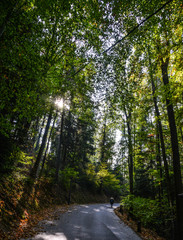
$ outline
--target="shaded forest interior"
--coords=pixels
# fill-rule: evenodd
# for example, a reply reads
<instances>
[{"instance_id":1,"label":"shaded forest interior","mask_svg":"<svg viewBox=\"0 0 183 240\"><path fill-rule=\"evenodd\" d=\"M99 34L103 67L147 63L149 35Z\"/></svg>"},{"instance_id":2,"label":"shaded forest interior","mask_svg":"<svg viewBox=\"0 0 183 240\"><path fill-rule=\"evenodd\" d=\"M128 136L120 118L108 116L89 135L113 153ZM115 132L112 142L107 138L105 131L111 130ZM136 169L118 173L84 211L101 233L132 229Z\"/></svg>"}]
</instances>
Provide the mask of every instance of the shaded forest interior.
<instances>
[{"instance_id":1,"label":"shaded forest interior","mask_svg":"<svg viewBox=\"0 0 183 240\"><path fill-rule=\"evenodd\" d=\"M144 227L151 228L166 239L183 240L183 190L182 185L183 151L183 38L183 4L181 0L155 0L151 1L127 0L89 0L71 1L63 0L1 0L0 5L0 219L1 223L0 232L5 239L7 232L14 228L20 229L20 222L29 220L29 215L44 208L57 204L105 202L112 196L118 201L131 217L141 222Z\"/></svg>"}]
</instances>

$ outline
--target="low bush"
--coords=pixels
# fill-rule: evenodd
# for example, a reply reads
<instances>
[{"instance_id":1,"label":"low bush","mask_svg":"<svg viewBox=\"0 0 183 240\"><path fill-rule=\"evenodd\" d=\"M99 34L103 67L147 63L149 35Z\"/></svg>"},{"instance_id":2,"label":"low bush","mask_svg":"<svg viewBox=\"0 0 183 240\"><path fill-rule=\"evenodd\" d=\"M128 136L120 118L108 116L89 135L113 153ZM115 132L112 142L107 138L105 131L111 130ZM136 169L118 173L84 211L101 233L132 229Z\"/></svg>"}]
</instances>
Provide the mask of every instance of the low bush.
<instances>
[{"instance_id":1,"label":"low bush","mask_svg":"<svg viewBox=\"0 0 183 240\"><path fill-rule=\"evenodd\" d=\"M160 203L158 200L154 200L140 197L135 197L132 195L127 195L129 196L123 198L121 202L121 203L126 210L137 220L141 222L143 226L154 230L161 235L165 236L168 238L170 238L173 226L174 216L174 209L169 206L167 201L164 198Z\"/></svg>"}]
</instances>

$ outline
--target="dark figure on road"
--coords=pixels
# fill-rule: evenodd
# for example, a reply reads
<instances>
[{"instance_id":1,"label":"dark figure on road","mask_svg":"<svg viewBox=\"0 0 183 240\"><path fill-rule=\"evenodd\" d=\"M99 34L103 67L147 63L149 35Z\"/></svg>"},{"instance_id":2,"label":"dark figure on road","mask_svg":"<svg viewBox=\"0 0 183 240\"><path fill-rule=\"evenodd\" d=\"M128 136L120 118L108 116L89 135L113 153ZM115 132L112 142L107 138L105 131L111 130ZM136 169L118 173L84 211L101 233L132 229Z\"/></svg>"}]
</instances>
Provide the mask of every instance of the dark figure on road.
<instances>
[{"instance_id":1,"label":"dark figure on road","mask_svg":"<svg viewBox=\"0 0 183 240\"><path fill-rule=\"evenodd\" d=\"M111 209L113 207L114 199L112 196L110 199Z\"/></svg>"}]
</instances>

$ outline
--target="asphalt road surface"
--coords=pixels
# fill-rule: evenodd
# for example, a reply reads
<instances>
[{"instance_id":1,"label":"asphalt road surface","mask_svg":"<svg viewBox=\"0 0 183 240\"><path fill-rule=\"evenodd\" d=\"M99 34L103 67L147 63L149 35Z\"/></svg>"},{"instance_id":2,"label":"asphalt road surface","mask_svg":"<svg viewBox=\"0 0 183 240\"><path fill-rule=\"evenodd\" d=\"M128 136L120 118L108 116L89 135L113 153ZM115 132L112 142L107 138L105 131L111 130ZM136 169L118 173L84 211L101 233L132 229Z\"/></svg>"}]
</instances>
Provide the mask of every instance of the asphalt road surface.
<instances>
[{"instance_id":1,"label":"asphalt road surface","mask_svg":"<svg viewBox=\"0 0 183 240\"><path fill-rule=\"evenodd\" d=\"M51 221L44 221L44 225L42 222L43 232L37 234L35 237L29 238L29 240L75 240L119 240L141 240L141 238L131 229L127 226L117 217L113 211L115 207L119 206L119 204L114 204L112 209L109 204L92 204L87 205L81 205L72 207L69 211L59 216L59 219Z\"/></svg>"}]
</instances>

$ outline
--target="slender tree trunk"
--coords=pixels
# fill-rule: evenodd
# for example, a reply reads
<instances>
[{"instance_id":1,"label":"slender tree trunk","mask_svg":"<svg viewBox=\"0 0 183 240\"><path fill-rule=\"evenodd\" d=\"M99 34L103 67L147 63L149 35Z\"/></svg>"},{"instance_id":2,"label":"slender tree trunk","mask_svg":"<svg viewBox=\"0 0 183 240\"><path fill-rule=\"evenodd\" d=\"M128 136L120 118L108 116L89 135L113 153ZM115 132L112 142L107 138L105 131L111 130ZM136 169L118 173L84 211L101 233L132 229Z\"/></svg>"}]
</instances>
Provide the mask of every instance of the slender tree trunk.
<instances>
[{"instance_id":1,"label":"slender tree trunk","mask_svg":"<svg viewBox=\"0 0 183 240\"><path fill-rule=\"evenodd\" d=\"M33 146L36 142L36 133L38 132L39 126L39 120L41 119L37 118L35 122L34 121L32 128L33 126L34 132L34 136L33 134L32 140Z\"/></svg>"},{"instance_id":2,"label":"slender tree trunk","mask_svg":"<svg viewBox=\"0 0 183 240\"><path fill-rule=\"evenodd\" d=\"M176 226L177 227L176 232L176 239L180 239L179 240L183 239L183 203L181 199L179 196L183 191L182 186L181 171L180 162L179 149L177 131L174 113L173 104L172 104L170 99L169 98L170 94L170 90L168 74L168 70L169 58L166 58L166 60L161 59L161 66L163 82L167 89L166 102L168 117L170 130L171 136L171 142L173 158L174 181L175 186L176 202L176 215L177 219Z\"/></svg>"},{"instance_id":3,"label":"slender tree trunk","mask_svg":"<svg viewBox=\"0 0 183 240\"><path fill-rule=\"evenodd\" d=\"M61 169L64 170L66 163L67 149L66 145L64 143L63 148L63 154L61 166Z\"/></svg>"},{"instance_id":4,"label":"slender tree trunk","mask_svg":"<svg viewBox=\"0 0 183 240\"><path fill-rule=\"evenodd\" d=\"M153 97L155 109L155 114L157 118L158 127L159 131L161 146L162 155L164 164L165 174L167 185L168 197L170 201L171 207L173 204L173 195L171 190L171 186L172 186L169 173L169 169L166 154L165 145L164 141L162 125L160 120L161 118L159 110L157 103L157 100L155 96L155 87L153 79L152 80Z\"/></svg>"},{"instance_id":5,"label":"slender tree trunk","mask_svg":"<svg viewBox=\"0 0 183 240\"><path fill-rule=\"evenodd\" d=\"M128 165L129 163L129 179L130 189L130 193L133 194L133 154L132 141L131 126L131 113L130 111L128 115L125 108L125 113L127 121L128 138L128 147L129 157L128 155L129 160Z\"/></svg>"},{"instance_id":6,"label":"slender tree trunk","mask_svg":"<svg viewBox=\"0 0 183 240\"><path fill-rule=\"evenodd\" d=\"M101 163L105 162L104 156L105 152L105 148L106 138L106 123L104 123L103 130L102 140L101 149L101 160L100 158Z\"/></svg>"},{"instance_id":7,"label":"slender tree trunk","mask_svg":"<svg viewBox=\"0 0 183 240\"><path fill-rule=\"evenodd\" d=\"M39 167L42 159L43 152L45 148L46 143L48 134L51 121L52 117L52 110L51 108L48 118L47 123L43 137L41 146L38 153L36 160L36 162L35 162L30 174L31 178L34 180L36 179L38 172Z\"/></svg>"},{"instance_id":8,"label":"slender tree trunk","mask_svg":"<svg viewBox=\"0 0 183 240\"><path fill-rule=\"evenodd\" d=\"M59 171L61 164L61 147L63 139L63 135L64 119L65 113L64 109L63 109L61 117L60 133L59 141L58 150L57 159L56 166L55 181L58 182L59 175Z\"/></svg>"},{"instance_id":9,"label":"slender tree trunk","mask_svg":"<svg viewBox=\"0 0 183 240\"><path fill-rule=\"evenodd\" d=\"M48 132L50 125L52 117L52 107L51 109L48 118L46 127L41 146L35 162L33 167L30 173L30 175L24 186L24 190L21 198L18 204L17 203L16 211L20 213L21 215L23 214L23 210L22 207L24 208L27 206L29 197L32 192L35 182L40 164L42 157L42 156L45 146L47 138Z\"/></svg>"},{"instance_id":10,"label":"slender tree trunk","mask_svg":"<svg viewBox=\"0 0 183 240\"><path fill-rule=\"evenodd\" d=\"M168 197L170 204L171 207L173 204L173 198L174 200L173 194L171 188L171 182L169 173L169 169L166 154L165 145L164 141L163 130L161 122L161 118L158 106L156 95L156 87L154 82L152 66L151 61L149 48L148 47L149 63L150 75L152 90L153 99L155 110L155 114L157 118L157 121L159 133L161 146L162 158L163 158L165 173L166 181Z\"/></svg>"},{"instance_id":11,"label":"slender tree trunk","mask_svg":"<svg viewBox=\"0 0 183 240\"><path fill-rule=\"evenodd\" d=\"M161 155L160 154L160 142L159 133L159 129L157 125L156 143L156 157L157 165L157 169L159 172L160 181L159 184L159 201L161 202L162 197L163 193L162 183L162 179L163 175L162 170Z\"/></svg>"},{"instance_id":12,"label":"slender tree trunk","mask_svg":"<svg viewBox=\"0 0 183 240\"><path fill-rule=\"evenodd\" d=\"M44 155L41 168L39 175L39 179L42 175L42 171L43 173L44 166L46 159L46 157L49 145L52 134L54 127L57 116L57 115L56 113L53 123L49 136L47 143L47 145Z\"/></svg>"},{"instance_id":13,"label":"slender tree trunk","mask_svg":"<svg viewBox=\"0 0 183 240\"><path fill-rule=\"evenodd\" d=\"M38 138L36 144L35 151L37 152L39 148L40 140L42 133L43 128L45 123L46 115L45 115L42 122L41 128L39 132Z\"/></svg>"}]
</instances>

